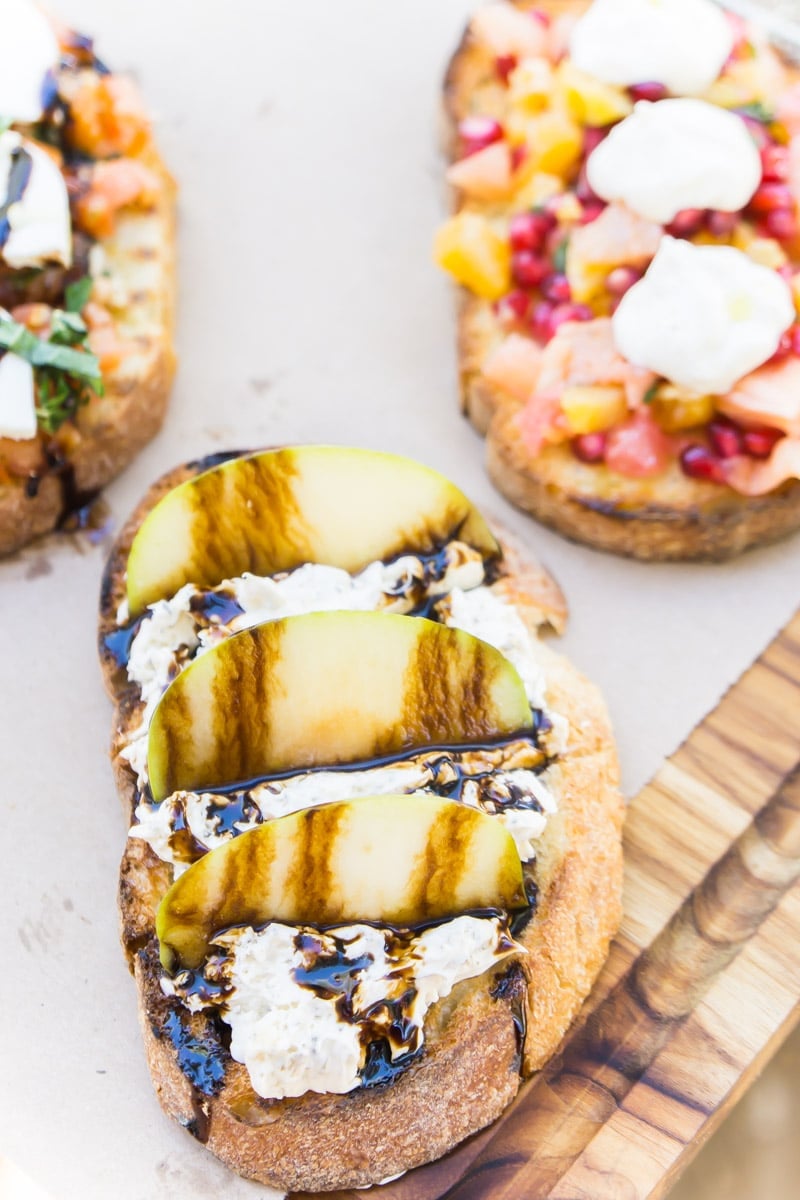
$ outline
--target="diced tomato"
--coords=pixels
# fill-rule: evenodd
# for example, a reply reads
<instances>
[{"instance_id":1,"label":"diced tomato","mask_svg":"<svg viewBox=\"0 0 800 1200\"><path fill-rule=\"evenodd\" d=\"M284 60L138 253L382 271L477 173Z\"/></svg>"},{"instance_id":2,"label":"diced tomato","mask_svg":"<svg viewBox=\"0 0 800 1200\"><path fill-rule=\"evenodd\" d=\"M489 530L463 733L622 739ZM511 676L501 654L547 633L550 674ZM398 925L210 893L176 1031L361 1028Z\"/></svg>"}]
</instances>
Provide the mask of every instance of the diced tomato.
<instances>
[{"instance_id":1,"label":"diced tomato","mask_svg":"<svg viewBox=\"0 0 800 1200\"><path fill-rule=\"evenodd\" d=\"M607 434L605 461L609 469L627 477L642 478L657 475L663 472L668 464L672 449L671 441L661 430L645 408L634 414L628 421L612 430Z\"/></svg>"},{"instance_id":2,"label":"diced tomato","mask_svg":"<svg viewBox=\"0 0 800 1200\"><path fill-rule=\"evenodd\" d=\"M447 181L471 198L490 201L502 199L507 196L512 186L513 174L512 153L508 144L504 141L494 143L454 163L447 171Z\"/></svg>"},{"instance_id":3,"label":"diced tomato","mask_svg":"<svg viewBox=\"0 0 800 1200\"><path fill-rule=\"evenodd\" d=\"M517 334L511 334L490 354L483 366L482 373L486 380L521 401L526 401L533 391L538 378L543 354L542 349L530 338Z\"/></svg>"},{"instance_id":4,"label":"diced tomato","mask_svg":"<svg viewBox=\"0 0 800 1200\"><path fill-rule=\"evenodd\" d=\"M114 155L136 153L147 143L150 135L149 121L138 89L133 81L125 77L115 75L101 76L88 72L83 74L69 101L69 119L67 125L67 137L75 148L95 158L106 158Z\"/></svg>"},{"instance_id":5,"label":"diced tomato","mask_svg":"<svg viewBox=\"0 0 800 1200\"><path fill-rule=\"evenodd\" d=\"M47 304L35 302L16 305L10 312L14 320L24 325L30 330L40 336L48 336L52 318L52 308Z\"/></svg>"},{"instance_id":6,"label":"diced tomato","mask_svg":"<svg viewBox=\"0 0 800 1200\"><path fill-rule=\"evenodd\" d=\"M75 201L75 221L84 231L97 238L109 237L113 232L117 214L121 209L133 205L147 207L155 202L158 192L158 180L152 171L134 159L122 158L98 163L94 166L89 190Z\"/></svg>"},{"instance_id":7,"label":"diced tomato","mask_svg":"<svg viewBox=\"0 0 800 1200\"><path fill-rule=\"evenodd\" d=\"M131 344L118 335L113 316L104 306L94 301L90 301L83 310L83 316L89 328L89 344L91 351L98 357L102 374L114 371L120 364L123 359L131 350Z\"/></svg>"}]
</instances>

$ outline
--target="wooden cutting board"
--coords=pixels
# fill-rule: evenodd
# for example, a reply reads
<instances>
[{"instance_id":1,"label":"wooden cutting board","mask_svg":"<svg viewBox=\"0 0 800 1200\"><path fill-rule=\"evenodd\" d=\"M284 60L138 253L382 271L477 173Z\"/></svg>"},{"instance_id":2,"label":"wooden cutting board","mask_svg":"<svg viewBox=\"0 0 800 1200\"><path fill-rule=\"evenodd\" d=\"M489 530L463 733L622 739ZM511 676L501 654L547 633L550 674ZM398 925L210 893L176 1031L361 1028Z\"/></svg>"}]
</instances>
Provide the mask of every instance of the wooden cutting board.
<instances>
[{"instance_id":1,"label":"wooden cutting board","mask_svg":"<svg viewBox=\"0 0 800 1200\"><path fill-rule=\"evenodd\" d=\"M625 916L604 973L549 1068L526 1084L503 1118L445 1158L379 1189L380 1200L639 1200L662 1197L792 1029L800 1014L800 687L800 612L630 804L626 827ZM336 1197L358 1200L364 1192L336 1193Z\"/></svg>"}]
</instances>

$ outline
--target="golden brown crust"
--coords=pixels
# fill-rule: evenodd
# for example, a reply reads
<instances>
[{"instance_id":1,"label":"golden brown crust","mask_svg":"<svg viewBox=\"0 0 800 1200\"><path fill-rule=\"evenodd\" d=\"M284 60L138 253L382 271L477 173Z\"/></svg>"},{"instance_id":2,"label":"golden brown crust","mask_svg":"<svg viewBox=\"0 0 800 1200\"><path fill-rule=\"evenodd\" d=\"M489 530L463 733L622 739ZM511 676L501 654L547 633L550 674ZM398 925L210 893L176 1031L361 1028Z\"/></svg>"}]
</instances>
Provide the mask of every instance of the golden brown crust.
<instances>
[{"instance_id":1,"label":"golden brown crust","mask_svg":"<svg viewBox=\"0 0 800 1200\"><path fill-rule=\"evenodd\" d=\"M561 805L538 845L536 875L539 892L536 914L520 937L528 952L521 966L503 964L476 980L466 980L428 1013L424 1054L390 1084L337 1096L312 1094L280 1102L259 1101L251 1091L245 1068L227 1059L222 1089L210 1099L196 1092L179 1067L168 1021L171 1009L158 984L157 945L154 936L155 909L170 880L170 871L140 839L129 839L121 869L120 900L123 942L137 980L142 1030L150 1069L161 1105L233 1169L250 1178L285 1189L322 1190L365 1185L437 1158L500 1115L517 1091L521 1077L540 1067L553 1053L595 980L618 924L620 912L622 802L618 790L616 756L608 717L600 695L566 660L535 641L547 682L549 706L570 720L570 742L553 774ZM161 495L204 464L176 469L154 485L120 535L108 563L101 596L101 656L108 690L117 703L113 752L115 773L127 820L134 814L135 790L133 775L116 753L132 696L102 646L124 592L124 570L128 547L142 519ZM505 571L498 586L520 606L533 631L544 622L562 628L567 613L558 585L503 532ZM202 1042L217 1038L214 1024L200 1014L192 1016L190 1034ZM527 1032L521 1055L518 1028L522 1011Z\"/></svg>"},{"instance_id":2,"label":"golden brown crust","mask_svg":"<svg viewBox=\"0 0 800 1200\"><path fill-rule=\"evenodd\" d=\"M552 447L533 457L527 452L513 424L520 402L490 383L481 374L482 364L504 335L489 303L461 288L457 288L457 341L462 409L478 432L487 439L487 468L493 483L511 502L566 537L600 549L643 560L726 560L752 547L777 541L800 528L800 481L791 481L766 496L745 497L726 487L688 479L676 464L662 476L641 480L627 479L599 466L579 464L567 446ZM487 82L487 55L467 31L449 64L444 83L444 107L447 120L446 149L451 159L457 152L456 124L480 98L480 111L502 113L502 88L495 82ZM518 7L541 7L560 14L585 8L589 0L572 0L567 4L550 0L518 3Z\"/></svg>"},{"instance_id":3,"label":"golden brown crust","mask_svg":"<svg viewBox=\"0 0 800 1200\"><path fill-rule=\"evenodd\" d=\"M175 273L175 183L153 147L141 159L159 182L157 201L147 212L127 211L120 216L114 234L101 242L110 274L111 286L125 303L114 315L119 334L136 346L135 352L126 356L119 368L105 377L105 394L78 411L76 421L78 436L64 456L66 464L43 475L35 495L29 496L24 481L0 486L0 555L12 553L40 535L55 528L80 496L91 496L116 476L158 432L163 421L176 364L173 340Z\"/></svg>"}]
</instances>

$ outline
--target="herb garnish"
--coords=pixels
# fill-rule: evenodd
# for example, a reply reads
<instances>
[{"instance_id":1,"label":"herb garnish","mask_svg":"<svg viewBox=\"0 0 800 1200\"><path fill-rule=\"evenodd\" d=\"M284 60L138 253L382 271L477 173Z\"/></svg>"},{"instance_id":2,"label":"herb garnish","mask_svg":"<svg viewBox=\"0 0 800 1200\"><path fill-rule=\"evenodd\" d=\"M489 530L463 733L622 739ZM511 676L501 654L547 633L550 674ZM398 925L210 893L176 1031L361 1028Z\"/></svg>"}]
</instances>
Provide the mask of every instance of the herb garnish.
<instances>
[{"instance_id":1,"label":"herb garnish","mask_svg":"<svg viewBox=\"0 0 800 1200\"><path fill-rule=\"evenodd\" d=\"M0 349L14 353L35 367L36 413L39 423L45 432L52 434L94 395L103 395L103 386L98 358L88 349L88 327L76 312L55 310L52 315L51 330L47 339L40 338L7 314L0 312Z\"/></svg>"},{"instance_id":2,"label":"herb garnish","mask_svg":"<svg viewBox=\"0 0 800 1200\"><path fill-rule=\"evenodd\" d=\"M66 287L64 309L68 313L81 313L90 298L93 282L91 275L87 275L71 283Z\"/></svg>"},{"instance_id":3,"label":"herb garnish","mask_svg":"<svg viewBox=\"0 0 800 1200\"><path fill-rule=\"evenodd\" d=\"M761 101L756 101L745 105L737 107L734 111L743 117L749 117L765 124L770 124L775 120L775 116Z\"/></svg>"},{"instance_id":4,"label":"herb garnish","mask_svg":"<svg viewBox=\"0 0 800 1200\"><path fill-rule=\"evenodd\" d=\"M552 261L554 271L564 275L566 269L566 262L569 238L564 238L558 245L553 254Z\"/></svg>"},{"instance_id":5,"label":"herb garnish","mask_svg":"<svg viewBox=\"0 0 800 1200\"><path fill-rule=\"evenodd\" d=\"M658 379L648 388L643 397L643 402L646 404L650 404L656 397L661 386L662 380Z\"/></svg>"}]
</instances>

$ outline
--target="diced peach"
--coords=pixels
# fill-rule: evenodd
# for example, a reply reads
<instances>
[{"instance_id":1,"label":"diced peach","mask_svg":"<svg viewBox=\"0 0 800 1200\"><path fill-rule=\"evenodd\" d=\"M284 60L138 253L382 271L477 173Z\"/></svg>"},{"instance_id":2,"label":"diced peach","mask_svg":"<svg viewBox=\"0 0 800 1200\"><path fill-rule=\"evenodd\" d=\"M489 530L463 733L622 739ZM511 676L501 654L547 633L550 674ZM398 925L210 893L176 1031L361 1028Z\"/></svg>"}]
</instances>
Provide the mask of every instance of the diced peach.
<instances>
[{"instance_id":1,"label":"diced peach","mask_svg":"<svg viewBox=\"0 0 800 1200\"><path fill-rule=\"evenodd\" d=\"M512 56L518 59L546 55L548 48L548 31L539 21L506 3L493 3L481 9L472 17L471 30L476 39L488 47L496 57Z\"/></svg>"},{"instance_id":2,"label":"diced peach","mask_svg":"<svg viewBox=\"0 0 800 1200\"><path fill-rule=\"evenodd\" d=\"M503 200L511 191L513 180L513 171L511 151L509 146L505 141L494 143L475 153L471 154L455 163L448 169L446 177L449 183L470 198L482 201Z\"/></svg>"},{"instance_id":3,"label":"diced peach","mask_svg":"<svg viewBox=\"0 0 800 1200\"><path fill-rule=\"evenodd\" d=\"M548 200L562 192L563 188L563 181L556 175L536 171L531 176L524 179L514 192L510 204L512 213L523 212L541 206Z\"/></svg>"},{"instance_id":4,"label":"diced peach","mask_svg":"<svg viewBox=\"0 0 800 1200\"><path fill-rule=\"evenodd\" d=\"M558 400L551 396L534 394L516 419L519 433L526 450L533 456L538 455L545 446L566 440L567 432L558 425L563 418Z\"/></svg>"},{"instance_id":5,"label":"diced peach","mask_svg":"<svg viewBox=\"0 0 800 1200\"><path fill-rule=\"evenodd\" d=\"M526 401L533 391L539 375L543 351L533 339L517 334L510 334L504 340L487 358L482 367L482 373L487 382L501 389L519 400Z\"/></svg>"},{"instance_id":6,"label":"diced peach","mask_svg":"<svg viewBox=\"0 0 800 1200\"><path fill-rule=\"evenodd\" d=\"M624 391L628 408L640 407L645 394L655 379L653 373L630 363L619 354L614 343L611 319L599 318L589 322L568 322L560 326L555 335L544 349L537 390L559 399L566 388L571 386L620 385Z\"/></svg>"},{"instance_id":7,"label":"diced peach","mask_svg":"<svg viewBox=\"0 0 800 1200\"><path fill-rule=\"evenodd\" d=\"M624 390L621 385L572 385L564 389L561 396L561 407L571 434L576 435L603 432L625 420L629 413Z\"/></svg>"},{"instance_id":8,"label":"diced peach","mask_svg":"<svg viewBox=\"0 0 800 1200\"><path fill-rule=\"evenodd\" d=\"M791 479L800 479L800 438L792 437L784 437L777 442L768 459L760 461L746 456L739 456L725 464L726 483L736 491L747 496L757 496L767 494Z\"/></svg>"},{"instance_id":9,"label":"diced peach","mask_svg":"<svg viewBox=\"0 0 800 1200\"><path fill-rule=\"evenodd\" d=\"M75 148L95 158L106 158L113 155L136 153L146 144L150 135L150 124L138 88L131 79L116 75L100 76L90 72L82 74L69 99L69 116L67 126L67 138Z\"/></svg>"},{"instance_id":10,"label":"diced peach","mask_svg":"<svg viewBox=\"0 0 800 1200\"><path fill-rule=\"evenodd\" d=\"M437 233L434 245L434 260L461 284L483 298L491 300L498 299L511 288L511 255L507 240L496 233L489 221L478 214L462 212L449 220Z\"/></svg>"},{"instance_id":11,"label":"diced peach","mask_svg":"<svg viewBox=\"0 0 800 1200\"><path fill-rule=\"evenodd\" d=\"M743 251L751 260L760 265L776 270L786 264L789 259L778 241L771 238L755 237Z\"/></svg>"},{"instance_id":12,"label":"diced peach","mask_svg":"<svg viewBox=\"0 0 800 1200\"><path fill-rule=\"evenodd\" d=\"M562 61L557 70L555 78L556 95L561 96L569 112L580 123L594 127L606 126L622 119L633 111L633 104L628 93L624 89L603 82L579 70L568 57Z\"/></svg>"},{"instance_id":13,"label":"diced peach","mask_svg":"<svg viewBox=\"0 0 800 1200\"><path fill-rule=\"evenodd\" d=\"M663 232L662 227L639 216L620 203L612 203L592 222L575 230L569 240L566 259L566 271L574 300L580 303L587 303L601 293L608 273L616 267L626 265L641 267L649 263L657 251Z\"/></svg>"},{"instance_id":14,"label":"diced peach","mask_svg":"<svg viewBox=\"0 0 800 1200\"><path fill-rule=\"evenodd\" d=\"M767 364L741 379L730 392L717 400L717 409L745 426L769 426L783 431L793 437L800 437L800 359L793 356L777 363Z\"/></svg>"}]
</instances>

